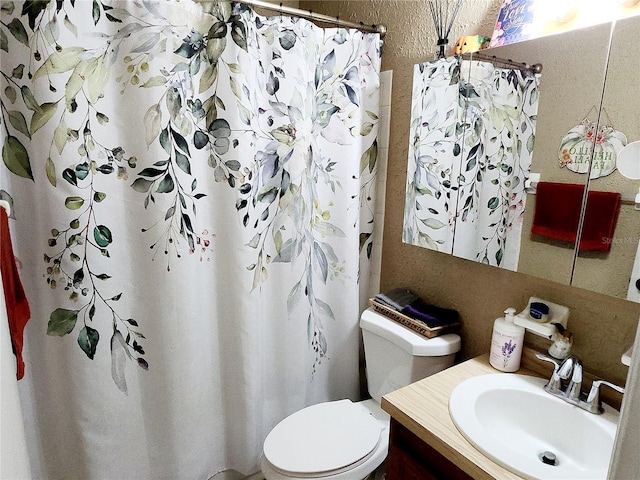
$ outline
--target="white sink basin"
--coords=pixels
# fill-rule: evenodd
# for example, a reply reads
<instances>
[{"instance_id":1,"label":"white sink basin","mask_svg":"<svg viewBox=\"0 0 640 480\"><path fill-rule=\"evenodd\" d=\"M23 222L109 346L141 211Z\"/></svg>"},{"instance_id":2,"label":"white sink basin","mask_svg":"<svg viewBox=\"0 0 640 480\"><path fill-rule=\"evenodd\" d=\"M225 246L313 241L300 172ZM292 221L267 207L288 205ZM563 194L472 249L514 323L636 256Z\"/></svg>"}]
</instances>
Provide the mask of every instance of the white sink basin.
<instances>
[{"instance_id":1,"label":"white sink basin","mask_svg":"<svg viewBox=\"0 0 640 480\"><path fill-rule=\"evenodd\" d=\"M529 479L553 480L588 479L606 479L620 412L605 404L605 413L601 415L591 414L545 392L543 388L546 383L545 379L515 374L502 373L477 376L464 381L455 388L450 397L449 408L452 420L464 437L487 456L510 471ZM546 452L550 452L556 456L556 465L545 464L540 457Z\"/></svg>"}]
</instances>

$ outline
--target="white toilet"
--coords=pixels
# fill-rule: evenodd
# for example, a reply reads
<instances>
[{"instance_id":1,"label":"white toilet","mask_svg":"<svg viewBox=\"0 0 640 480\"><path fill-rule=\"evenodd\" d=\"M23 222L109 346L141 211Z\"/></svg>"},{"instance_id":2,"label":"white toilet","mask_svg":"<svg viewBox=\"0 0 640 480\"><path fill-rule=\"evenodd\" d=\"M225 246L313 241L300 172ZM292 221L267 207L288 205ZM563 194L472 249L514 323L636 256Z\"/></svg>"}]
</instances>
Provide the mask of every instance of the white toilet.
<instances>
[{"instance_id":1,"label":"white toilet","mask_svg":"<svg viewBox=\"0 0 640 480\"><path fill-rule=\"evenodd\" d=\"M261 468L266 480L298 480L307 479L362 480L375 470L385 459L388 451L389 415L381 409L380 404L383 395L440 371L452 365L456 354L460 350L461 340L457 334L448 334L428 339L375 312L371 308L362 313L360 324L363 334L368 389L372 399L355 403L347 399L313 405L294 413L280 422L269 434L264 442Z\"/></svg>"}]
</instances>

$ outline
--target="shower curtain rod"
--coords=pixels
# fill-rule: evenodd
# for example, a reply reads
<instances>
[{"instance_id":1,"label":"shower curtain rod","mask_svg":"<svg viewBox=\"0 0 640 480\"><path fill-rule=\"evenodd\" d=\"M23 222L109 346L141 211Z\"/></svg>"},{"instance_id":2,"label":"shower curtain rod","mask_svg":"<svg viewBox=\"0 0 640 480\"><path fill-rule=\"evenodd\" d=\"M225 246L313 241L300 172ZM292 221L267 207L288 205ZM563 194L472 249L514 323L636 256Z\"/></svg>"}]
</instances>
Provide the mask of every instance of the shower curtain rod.
<instances>
[{"instance_id":1,"label":"shower curtain rod","mask_svg":"<svg viewBox=\"0 0 640 480\"><path fill-rule=\"evenodd\" d=\"M379 33L383 39L387 30L384 25L365 25L363 22L355 23L342 20L338 17L333 17L326 15L315 13L310 10L306 11L301 9L284 6L280 3L279 5L259 0L234 0L238 3L246 4L252 6L259 7L284 14L300 17L311 20L333 24L337 26L358 29L367 32Z\"/></svg>"},{"instance_id":2,"label":"shower curtain rod","mask_svg":"<svg viewBox=\"0 0 640 480\"><path fill-rule=\"evenodd\" d=\"M494 64L499 64L505 66L517 68L521 70L528 71L532 73L542 73L543 66L540 62L532 65L522 62L516 62L510 59L502 59L495 56L488 55L476 52L472 52L467 54L462 55L469 55L469 60L482 60L490 62Z\"/></svg>"}]
</instances>

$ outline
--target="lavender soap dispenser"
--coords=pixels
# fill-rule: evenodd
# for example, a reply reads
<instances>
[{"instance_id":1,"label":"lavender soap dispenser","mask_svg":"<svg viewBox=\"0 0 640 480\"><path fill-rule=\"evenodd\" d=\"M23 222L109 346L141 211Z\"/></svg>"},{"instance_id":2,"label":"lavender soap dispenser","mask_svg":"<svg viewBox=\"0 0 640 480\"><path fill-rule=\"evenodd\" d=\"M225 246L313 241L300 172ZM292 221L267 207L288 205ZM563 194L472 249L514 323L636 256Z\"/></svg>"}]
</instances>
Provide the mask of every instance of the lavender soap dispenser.
<instances>
[{"instance_id":1,"label":"lavender soap dispenser","mask_svg":"<svg viewBox=\"0 0 640 480\"><path fill-rule=\"evenodd\" d=\"M514 323L514 315L516 311L514 308L506 308L504 317L497 318L494 323L491 345L490 356L490 364L498 370L505 372L515 372L520 368L520 364L524 339L525 328Z\"/></svg>"}]
</instances>

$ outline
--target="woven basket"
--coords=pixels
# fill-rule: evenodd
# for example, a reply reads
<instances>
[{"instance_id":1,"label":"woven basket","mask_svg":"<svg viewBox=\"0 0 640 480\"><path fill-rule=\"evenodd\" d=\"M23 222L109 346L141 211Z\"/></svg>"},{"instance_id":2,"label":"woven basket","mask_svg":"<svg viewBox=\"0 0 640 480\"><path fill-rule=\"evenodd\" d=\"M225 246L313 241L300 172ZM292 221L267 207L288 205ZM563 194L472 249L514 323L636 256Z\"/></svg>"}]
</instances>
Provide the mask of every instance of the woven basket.
<instances>
[{"instance_id":1,"label":"woven basket","mask_svg":"<svg viewBox=\"0 0 640 480\"><path fill-rule=\"evenodd\" d=\"M421 322L403 314L376 301L373 297L368 301L375 311L413 331L427 338L431 338L448 333L457 332L461 323L457 322L438 327L432 328Z\"/></svg>"}]
</instances>

